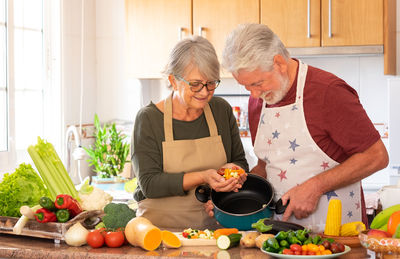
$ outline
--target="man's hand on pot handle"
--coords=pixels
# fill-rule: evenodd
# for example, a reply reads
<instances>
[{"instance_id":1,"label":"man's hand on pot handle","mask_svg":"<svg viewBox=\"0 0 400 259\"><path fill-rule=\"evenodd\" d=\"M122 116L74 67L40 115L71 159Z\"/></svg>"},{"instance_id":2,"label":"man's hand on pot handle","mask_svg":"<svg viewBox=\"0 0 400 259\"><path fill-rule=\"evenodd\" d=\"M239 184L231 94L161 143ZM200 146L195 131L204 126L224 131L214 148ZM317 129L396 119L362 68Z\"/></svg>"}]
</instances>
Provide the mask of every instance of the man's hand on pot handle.
<instances>
[{"instance_id":1,"label":"man's hand on pot handle","mask_svg":"<svg viewBox=\"0 0 400 259\"><path fill-rule=\"evenodd\" d=\"M283 206L287 204L288 200L291 200L285 211L282 218L283 221L287 221L292 214L298 219L306 218L307 217L314 212L317 206L319 199L321 196L318 191L318 186L313 186L310 182L306 182L296 186L292 188L281 197Z\"/></svg>"}]
</instances>

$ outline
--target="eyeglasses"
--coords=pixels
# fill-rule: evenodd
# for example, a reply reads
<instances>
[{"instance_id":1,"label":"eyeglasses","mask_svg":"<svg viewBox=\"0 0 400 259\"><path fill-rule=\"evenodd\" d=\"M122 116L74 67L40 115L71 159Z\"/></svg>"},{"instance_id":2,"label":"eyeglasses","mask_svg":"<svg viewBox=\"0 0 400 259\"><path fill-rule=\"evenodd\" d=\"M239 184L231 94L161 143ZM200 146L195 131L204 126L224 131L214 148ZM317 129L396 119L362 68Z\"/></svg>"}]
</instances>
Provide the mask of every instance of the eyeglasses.
<instances>
[{"instance_id":1,"label":"eyeglasses","mask_svg":"<svg viewBox=\"0 0 400 259\"><path fill-rule=\"evenodd\" d=\"M209 81L204 84L202 82L198 81L194 81L190 82L179 76L176 76L177 79L184 82L189 85L191 91L196 92L200 92L205 86L208 91L212 91L216 89L220 83L220 80Z\"/></svg>"}]
</instances>

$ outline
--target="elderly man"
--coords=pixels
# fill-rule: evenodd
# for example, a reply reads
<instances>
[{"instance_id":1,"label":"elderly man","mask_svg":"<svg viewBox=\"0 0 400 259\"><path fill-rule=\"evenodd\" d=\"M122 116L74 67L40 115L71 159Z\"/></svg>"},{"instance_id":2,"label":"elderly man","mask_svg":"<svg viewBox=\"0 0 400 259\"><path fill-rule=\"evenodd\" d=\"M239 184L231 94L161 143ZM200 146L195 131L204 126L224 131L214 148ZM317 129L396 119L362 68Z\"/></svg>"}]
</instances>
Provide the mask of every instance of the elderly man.
<instances>
[{"instance_id":1,"label":"elderly man","mask_svg":"<svg viewBox=\"0 0 400 259\"><path fill-rule=\"evenodd\" d=\"M260 24L245 24L238 27L228 36L223 55L223 66L230 72L240 85L244 86L251 94L249 102L249 116L250 128L258 163L251 172L265 177L274 185L276 199L281 198L284 205L289 204L281 219L296 222L315 231L323 231L326 217L329 200L333 198L342 200L342 223L362 220L365 209L361 183L362 179L387 166L388 156L386 149L377 132L360 103L357 93L346 82L332 74L314 67L308 66L301 61L290 57L287 50L278 37L267 26Z\"/></svg>"}]
</instances>

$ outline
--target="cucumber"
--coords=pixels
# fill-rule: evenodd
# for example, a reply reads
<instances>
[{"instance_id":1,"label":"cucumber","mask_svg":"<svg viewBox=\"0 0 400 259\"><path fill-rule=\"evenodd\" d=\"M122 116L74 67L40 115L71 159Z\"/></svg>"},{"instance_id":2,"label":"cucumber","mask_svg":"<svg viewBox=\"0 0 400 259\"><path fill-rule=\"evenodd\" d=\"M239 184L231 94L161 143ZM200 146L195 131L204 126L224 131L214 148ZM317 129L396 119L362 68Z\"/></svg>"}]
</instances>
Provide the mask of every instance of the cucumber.
<instances>
[{"instance_id":1,"label":"cucumber","mask_svg":"<svg viewBox=\"0 0 400 259\"><path fill-rule=\"evenodd\" d=\"M232 247L237 246L240 242L242 235L243 234L237 233L233 234L227 235L222 235L218 237L216 243L217 243L217 247L221 249L228 249Z\"/></svg>"}]
</instances>

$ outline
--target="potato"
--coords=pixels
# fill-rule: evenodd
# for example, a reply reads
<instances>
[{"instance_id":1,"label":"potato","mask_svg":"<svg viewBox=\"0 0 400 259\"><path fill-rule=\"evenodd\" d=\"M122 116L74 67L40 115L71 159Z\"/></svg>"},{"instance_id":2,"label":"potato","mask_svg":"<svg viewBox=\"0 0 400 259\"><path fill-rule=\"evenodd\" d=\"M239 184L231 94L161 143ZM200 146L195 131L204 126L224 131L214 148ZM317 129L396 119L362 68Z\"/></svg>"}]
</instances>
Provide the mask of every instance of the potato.
<instances>
[{"instance_id":1,"label":"potato","mask_svg":"<svg viewBox=\"0 0 400 259\"><path fill-rule=\"evenodd\" d=\"M270 238L275 237L275 235L271 234L262 234L258 236L257 236L255 240L256 245L259 249L260 248L262 247L264 242Z\"/></svg>"},{"instance_id":2,"label":"potato","mask_svg":"<svg viewBox=\"0 0 400 259\"><path fill-rule=\"evenodd\" d=\"M244 232L240 241L241 246L242 246L246 248L251 248L256 246L255 240L260 234L260 233L256 231L253 231L249 232Z\"/></svg>"}]
</instances>

